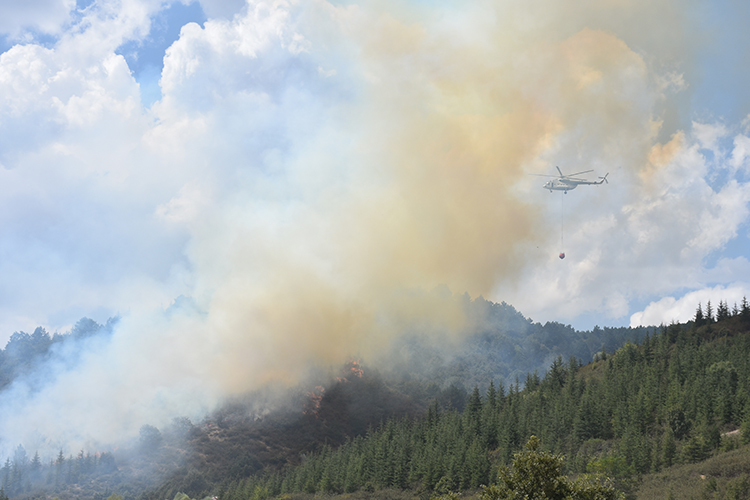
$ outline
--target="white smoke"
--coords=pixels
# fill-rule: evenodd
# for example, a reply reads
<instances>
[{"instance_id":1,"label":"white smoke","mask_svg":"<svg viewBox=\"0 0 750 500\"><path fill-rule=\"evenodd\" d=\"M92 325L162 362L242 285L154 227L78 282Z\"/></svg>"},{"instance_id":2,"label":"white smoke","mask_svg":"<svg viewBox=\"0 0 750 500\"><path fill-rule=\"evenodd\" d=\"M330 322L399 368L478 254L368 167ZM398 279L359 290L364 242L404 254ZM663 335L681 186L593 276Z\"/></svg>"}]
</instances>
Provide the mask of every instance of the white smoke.
<instances>
[{"instance_id":1,"label":"white smoke","mask_svg":"<svg viewBox=\"0 0 750 500\"><path fill-rule=\"evenodd\" d=\"M94 448L134 434L144 423L160 426L176 415L199 416L225 398L273 381L292 384L304 377L310 365L341 363L353 354L377 354L397 335L416 324L458 334L466 326L459 300L428 292L443 284L454 292L509 301L526 314L564 319L591 312L611 318L627 318L636 300L735 280L727 270L703 268L704 259L738 237L748 216L747 133L736 126L693 125L673 119L696 72L691 60L676 69L672 57L694 53L689 16L668 2L607 3L582 1L574 10L554 3L476 2L458 8L376 2L346 5L324 2L203 2L208 22L187 24L164 56L160 100L144 110L138 85L117 48L127 41L144 39L160 2L97 2L47 31L61 34L53 44L18 44L0 56L0 246L7 257L0 261L0 328L5 333L42 325L61 332L80 316L122 314L111 338L83 345L77 365L47 364L42 386L20 381L0 395L3 446ZM568 171L610 172L610 185L581 188L565 196L567 260L559 261L559 198L542 190L530 173L550 173L555 164ZM7 34L31 24L18 16ZM659 30L642 30L645 21L659 19ZM722 260L731 270L746 262Z\"/></svg>"}]
</instances>

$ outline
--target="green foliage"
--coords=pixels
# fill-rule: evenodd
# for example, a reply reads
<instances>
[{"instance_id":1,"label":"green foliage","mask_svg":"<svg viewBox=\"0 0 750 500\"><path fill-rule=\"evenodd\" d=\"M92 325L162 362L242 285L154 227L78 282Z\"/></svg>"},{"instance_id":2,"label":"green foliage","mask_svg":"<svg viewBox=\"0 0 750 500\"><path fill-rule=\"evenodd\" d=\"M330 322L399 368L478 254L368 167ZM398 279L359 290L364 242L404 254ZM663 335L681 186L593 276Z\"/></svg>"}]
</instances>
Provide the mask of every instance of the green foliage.
<instances>
[{"instance_id":1,"label":"green foliage","mask_svg":"<svg viewBox=\"0 0 750 500\"><path fill-rule=\"evenodd\" d=\"M499 472L499 478L498 483L484 489L481 500L520 499L527 498L531 499L546 498L552 499L563 498L569 493L570 486L568 479L561 474L564 462L564 457L539 450L540 442L536 436L531 436L526 445L526 450L515 454L511 467L502 467Z\"/></svg>"},{"instance_id":2,"label":"green foliage","mask_svg":"<svg viewBox=\"0 0 750 500\"><path fill-rule=\"evenodd\" d=\"M676 442L674 434L671 427L667 427L663 434L662 443L662 461L665 466L670 466L674 463L676 455Z\"/></svg>"},{"instance_id":3,"label":"green foliage","mask_svg":"<svg viewBox=\"0 0 750 500\"><path fill-rule=\"evenodd\" d=\"M579 476L572 482L570 495L565 499L576 500L625 500L625 495L617 490L614 483L609 477L601 475L592 475L584 474Z\"/></svg>"},{"instance_id":4,"label":"green foliage","mask_svg":"<svg viewBox=\"0 0 750 500\"><path fill-rule=\"evenodd\" d=\"M695 463L704 460L708 455L707 446L702 436L698 434L691 437L683 447L682 458L684 463Z\"/></svg>"},{"instance_id":5,"label":"green foliage","mask_svg":"<svg viewBox=\"0 0 750 500\"><path fill-rule=\"evenodd\" d=\"M746 412L746 414L742 422L741 427L741 440L742 444L750 444L750 412Z\"/></svg>"},{"instance_id":6,"label":"green foliage","mask_svg":"<svg viewBox=\"0 0 750 500\"><path fill-rule=\"evenodd\" d=\"M747 472L750 468L750 450L747 446L729 452L718 454L702 462L691 464L676 465L657 473L643 476L641 484L637 492L637 498L642 499L661 498L696 499L705 497L719 499L741 498L745 499L750 498L750 477Z\"/></svg>"},{"instance_id":7,"label":"green foliage","mask_svg":"<svg viewBox=\"0 0 750 500\"><path fill-rule=\"evenodd\" d=\"M746 473L730 480L727 485L726 500L741 500L750 498L750 476Z\"/></svg>"},{"instance_id":8,"label":"green foliage","mask_svg":"<svg viewBox=\"0 0 750 500\"><path fill-rule=\"evenodd\" d=\"M500 467L498 483L484 488L480 496L480 500L547 500L565 499L576 500L612 500L622 498L609 480L599 475L581 475L574 482L562 475L564 457L540 450L540 440L535 436L531 436L526 444L524 451L516 453L510 467Z\"/></svg>"},{"instance_id":9,"label":"green foliage","mask_svg":"<svg viewBox=\"0 0 750 500\"><path fill-rule=\"evenodd\" d=\"M550 492L573 488L573 484L595 496L600 486L613 485L632 497L642 475L681 463L703 461L722 446L721 428L738 428L749 398L737 396L750 393L750 335L722 333L721 342L706 342L704 330L673 324L644 339L641 345L629 343L605 359L583 367L575 357L566 362L558 356L544 375L530 374L522 391L517 382L498 390L491 381L484 397L476 386L466 397L462 413L447 403L448 410L437 401L431 405L424 420L389 420L365 437L353 439L337 449L325 448L321 453L308 456L300 467L288 470L277 491L269 487L271 494L298 492L336 493L393 488L416 488L441 495L484 487L485 498L509 498L509 491L537 490L542 482ZM502 464L512 460L513 464L494 479L489 472L493 462ZM580 473L580 484L566 479L568 473ZM574 457L566 466L562 454ZM548 451L540 451L538 442L544 442ZM602 477L612 477L612 482L603 482Z\"/></svg>"},{"instance_id":10,"label":"green foliage","mask_svg":"<svg viewBox=\"0 0 750 500\"><path fill-rule=\"evenodd\" d=\"M703 310L699 302L694 318L694 325L697 327L703 326L706 322L703 315Z\"/></svg>"},{"instance_id":11,"label":"green foliage","mask_svg":"<svg viewBox=\"0 0 750 500\"><path fill-rule=\"evenodd\" d=\"M615 487L620 491L630 494L637 488L637 474L634 466L626 461L625 457L620 455L607 455L597 459L593 460L587 465L587 473L593 473L599 477L604 477L611 478L614 482Z\"/></svg>"},{"instance_id":12,"label":"green foliage","mask_svg":"<svg viewBox=\"0 0 750 500\"><path fill-rule=\"evenodd\" d=\"M458 500L460 499L460 495L458 493L454 492L447 492L447 493L440 495L435 496L435 495L431 496L429 500Z\"/></svg>"}]
</instances>

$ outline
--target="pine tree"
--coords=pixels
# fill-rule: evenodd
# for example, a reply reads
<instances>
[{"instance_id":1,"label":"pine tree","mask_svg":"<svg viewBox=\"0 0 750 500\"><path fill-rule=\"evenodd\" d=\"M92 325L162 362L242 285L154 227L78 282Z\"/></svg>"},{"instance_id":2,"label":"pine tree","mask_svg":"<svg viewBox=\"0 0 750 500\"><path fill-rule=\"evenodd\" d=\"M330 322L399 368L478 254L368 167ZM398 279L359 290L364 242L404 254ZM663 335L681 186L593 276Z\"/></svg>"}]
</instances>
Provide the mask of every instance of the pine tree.
<instances>
[{"instance_id":1,"label":"pine tree","mask_svg":"<svg viewBox=\"0 0 750 500\"><path fill-rule=\"evenodd\" d=\"M41 477L42 473L41 468L42 470L42 465L40 457L38 451L36 451L34 456L30 464L30 475L32 481L38 481Z\"/></svg>"},{"instance_id":2,"label":"pine tree","mask_svg":"<svg viewBox=\"0 0 750 500\"><path fill-rule=\"evenodd\" d=\"M496 390L492 379L487 392L486 402L482 408L481 426L482 440L487 449L491 450L496 448L498 444L497 435L499 420L499 414L498 410L499 405Z\"/></svg>"},{"instance_id":3,"label":"pine tree","mask_svg":"<svg viewBox=\"0 0 750 500\"><path fill-rule=\"evenodd\" d=\"M750 444L750 411L746 411L745 416L741 424L741 440L742 444Z\"/></svg>"},{"instance_id":4,"label":"pine tree","mask_svg":"<svg viewBox=\"0 0 750 500\"><path fill-rule=\"evenodd\" d=\"M11 485L11 468L12 470L10 458L8 457L2 469L2 483L0 486L5 490L9 490Z\"/></svg>"},{"instance_id":5,"label":"pine tree","mask_svg":"<svg viewBox=\"0 0 750 500\"><path fill-rule=\"evenodd\" d=\"M481 397L478 387L475 386L468 400L464 413L469 430L473 435L478 436L481 430L482 404Z\"/></svg>"},{"instance_id":6,"label":"pine tree","mask_svg":"<svg viewBox=\"0 0 750 500\"><path fill-rule=\"evenodd\" d=\"M494 382L491 378L487 393L486 400L489 407L493 410L497 410L497 393L494 384Z\"/></svg>"},{"instance_id":7,"label":"pine tree","mask_svg":"<svg viewBox=\"0 0 750 500\"><path fill-rule=\"evenodd\" d=\"M706 443L700 433L694 433L684 446L682 452L683 461L686 463L695 463L703 460L707 457L708 451Z\"/></svg>"},{"instance_id":8,"label":"pine tree","mask_svg":"<svg viewBox=\"0 0 750 500\"><path fill-rule=\"evenodd\" d=\"M717 309L717 314L716 318L717 322L727 320L730 316L730 314L728 306L726 302L720 299L719 305Z\"/></svg>"},{"instance_id":9,"label":"pine tree","mask_svg":"<svg viewBox=\"0 0 750 500\"><path fill-rule=\"evenodd\" d=\"M672 465L674 461L676 454L676 442L674 434L669 426L668 426L664 433L662 440L662 459L664 466L668 467Z\"/></svg>"},{"instance_id":10,"label":"pine tree","mask_svg":"<svg viewBox=\"0 0 750 500\"><path fill-rule=\"evenodd\" d=\"M65 459L62 448L59 453L55 462L55 485L60 485L63 481L63 466Z\"/></svg>"},{"instance_id":11,"label":"pine tree","mask_svg":"<svg viewBox=\"0 0 750 500\"><path fill-rule=\"evenodd\" d=\"M704 325L706 322L704 318L703 311L701 304L699 302L695 315L693 322L694 320L694 325L696 328Z\"/></svg>"}]
</instances>

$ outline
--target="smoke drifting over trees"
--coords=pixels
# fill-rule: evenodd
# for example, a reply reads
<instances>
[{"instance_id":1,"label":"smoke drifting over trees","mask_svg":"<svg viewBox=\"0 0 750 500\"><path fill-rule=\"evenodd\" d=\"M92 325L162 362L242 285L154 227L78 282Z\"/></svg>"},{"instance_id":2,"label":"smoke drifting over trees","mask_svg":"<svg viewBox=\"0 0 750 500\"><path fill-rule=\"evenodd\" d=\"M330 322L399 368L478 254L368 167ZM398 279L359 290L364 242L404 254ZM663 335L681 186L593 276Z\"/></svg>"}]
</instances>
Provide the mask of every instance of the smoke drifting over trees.
<instances>
[{"instance_id":1,"label":"smoke drifting over trees","mask_svg":"<svg viewBox=\"0 0 750 500\"><path fill-rule=\"evenodd\" d=\"M18 444L42 453L44 459L52 458L62 449L70 453L110 450L128 440L140 440L142 449L157 447L159 430L171 425L175 417L184 417L195 422L201 421L215 409L236 397L243 397L240 413L246 418L257 418L291 405L290 390L315 393L314 386L328 379L330 368L309 366L305 383L294 386L271 384L247 397L248 391L228 392L210 384L215 380L208 373L205 381L169 372L175 361L164 360L163 365L144 373L136 373L117 352L134 353L144 347L118 337L119 319L112 319L102 326L85 317L68 333L50 335L41 327L31 334L15 332L0 355L0 374L3 385L0 391L0 409L4 423L0 437L0 445L7 457ZM391 381L410 381L432 389L411 396L421 400L439 396L458 408L462 406L466 387L486 384L489 376L501 384L509 384L535 370L541 372L559 355L588 360L603 347L613 350L625 340L641 338L647 329L596 329L585 333L559 323L535 324L509 305L447 294L441 289L424 301L441 301L465 318L460 332L425 321L404 325L400 339L361 360ZM349 374L343 377L355 378L361 368L354 362ZM197 357L198 366L212 366L211 361ZM173 349L180 349L184 345L176 339Z\"/></svg>"},{"instance_id":2,"label":"smoke drifting over trees","mask_svg":"<svg viewBox=\"0 0 750 500\"><path fill-rule=\"evenodd\" d=\"M315 376L280 399L275 391L253 393L229 399L198 421L178 417L159 428L147 423L115 452L59 451L52 457L28 452L22 444L11 449L1 479L6 490L14 495L43 490L76 496L82 492L116 491L146 498L173 498L178 490L195 498L219 490L229 498L240 498L256 488L276 494L295 491L324 492L411 486L440 492L470 488L490 482L491 463L507 461L530 434L540 435L547 448L569 456L568 472L605 472L614 477L617 487L633 492L635 475L661 469L679 461L690 463L705 459L721 447L730 451L741 444L735 432L723 439L721 431L747 427L747 350L748 344L746 303L726 318L705 323L675 324L654 329L611 328L580 332L559 323L535 324L510 306L478 300L465 302L467 314L484 320L445 349L439 349L420 331L395 346L388 365L375 366L358 360ZM111 336L105 327L82 321L95 327L86 339ZM57 335L58 343L74 342L72 335ZM595 362L584 367L576 357L581 355ZM21 370L14 381L27 376ZM554 356L549 364L539 361Z\"/></svg>"}]
</instances>

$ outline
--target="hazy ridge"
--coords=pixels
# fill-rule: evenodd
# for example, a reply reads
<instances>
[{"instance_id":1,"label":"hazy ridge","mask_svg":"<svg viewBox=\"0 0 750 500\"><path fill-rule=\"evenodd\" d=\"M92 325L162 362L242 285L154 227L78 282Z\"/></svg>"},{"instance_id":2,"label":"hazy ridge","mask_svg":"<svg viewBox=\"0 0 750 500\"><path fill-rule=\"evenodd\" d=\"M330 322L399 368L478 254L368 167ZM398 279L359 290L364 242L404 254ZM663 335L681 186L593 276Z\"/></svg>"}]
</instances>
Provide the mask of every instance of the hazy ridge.
<instances>
[{"instance_id":1,"label":"hazy ridge","mask_svg":"<svg viewBox=\"0 0 750 500\"><path fill-rule=\"evenodd\" d=\"M320 443L337 446L391 418L420 417L436 399L442 407L462 410L474 385L485 391L490 381L506 387L526 378L528 373L544 373L553 359L574 357L585 363L602 350L613 351L626 340L638 340L654 329L608 328L580 331L558 322L535 323L508 304L463 298L464 306L473 327L461 337L435 343L435 332L417 329L399 338L381 358L371 360L354 358L345 366L318 370L311 379L290 390L268 388L231 399L197 422L175 413L173 423L160 429L145 421L138 439L118 444L117 449L71 449L61 445L58 452L49 457L17 441L0 443L8 451L6 469L1 477L6 491L18 496L36 491L65 491L69 495L86 484L85 491L100 493L117 489L134 496L140 494L177 473L193 492L214 487L230 471L230 478L299 462L300 455L319 449ZM108 341L119 319L113 318L103 325L83 317L70 332L50 334L40 327L32 333L15 332L0 355L0 395L8 395L19 386L39 388L75 365L76 361L99 343Z\"/></svg>"}]
</instances>

